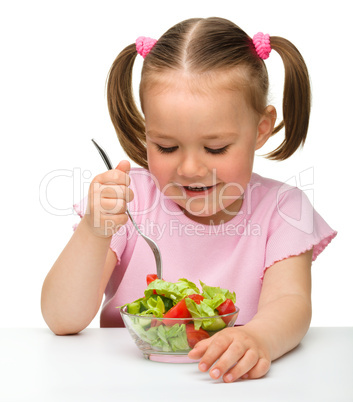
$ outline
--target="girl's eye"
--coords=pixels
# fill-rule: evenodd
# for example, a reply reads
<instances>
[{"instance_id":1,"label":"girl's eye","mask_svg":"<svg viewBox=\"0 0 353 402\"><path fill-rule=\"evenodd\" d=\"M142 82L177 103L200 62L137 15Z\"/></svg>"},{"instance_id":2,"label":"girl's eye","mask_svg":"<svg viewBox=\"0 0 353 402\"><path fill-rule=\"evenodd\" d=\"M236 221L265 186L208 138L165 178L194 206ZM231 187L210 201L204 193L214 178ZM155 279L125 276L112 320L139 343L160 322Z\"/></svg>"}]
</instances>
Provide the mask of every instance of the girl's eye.
<instances>
[{"instance_id":1,"label":"girl's eye","mask_svg":"<svg viewBox=\"0 0 353 402\"><path fill-rule=\"evenodd\" d=\"M217 154L217 155L221 154L225 154L227 151L229 147L229 145L225 146L221 148L215 149L205 147L206 152L212 154Z\"/></svg>"},{"instance_id":2,"label":"girl's eye","mask_svg":"<svg viewBox=\"0 0 353 402\"><path fill-rule=\"evenodd\" d=\"M157 144L156 143L158 151L162 153L171 153L175 151L178 147L177 146L171 147L163 147Z\"/></svg>"},{"instance_id":3,"label":"girl's eye","mask_svg":"<svg viewBox=\"0 0 353 402\"><path fill-rule=\"evenodd\" d=\"M205 147L206 152L208 153L217 155L226 153L229 147L228 145L226 146L221 148L215 149ZM157 149L160 153L166 154L171 153L172 153L178 149L178 147L177 146L169 147L163 147L157 144L156 143Z\"/></svg>"}]
</instances>

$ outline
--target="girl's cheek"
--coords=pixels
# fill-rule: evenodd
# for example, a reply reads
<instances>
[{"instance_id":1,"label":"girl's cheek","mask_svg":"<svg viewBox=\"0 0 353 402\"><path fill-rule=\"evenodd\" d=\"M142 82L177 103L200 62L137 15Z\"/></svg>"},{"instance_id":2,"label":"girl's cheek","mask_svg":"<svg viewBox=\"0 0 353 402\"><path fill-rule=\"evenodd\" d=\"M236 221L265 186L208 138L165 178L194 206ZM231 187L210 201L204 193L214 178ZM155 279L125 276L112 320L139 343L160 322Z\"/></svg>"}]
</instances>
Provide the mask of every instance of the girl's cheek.
<instances>
[{"instance_id":1,"label":"girl's cheek","mask_svg":"<svg viewBox=\"0 0 353 402\"><path fill-rule=\"evenodd\" d=\"M150 172L151 173L155 180L157 180L160 188L163 188L168 182L168 172L167 165L166 163L162 163L156 159L152 157L148 160L149 173Z\"/></svg>"}]
</instances>

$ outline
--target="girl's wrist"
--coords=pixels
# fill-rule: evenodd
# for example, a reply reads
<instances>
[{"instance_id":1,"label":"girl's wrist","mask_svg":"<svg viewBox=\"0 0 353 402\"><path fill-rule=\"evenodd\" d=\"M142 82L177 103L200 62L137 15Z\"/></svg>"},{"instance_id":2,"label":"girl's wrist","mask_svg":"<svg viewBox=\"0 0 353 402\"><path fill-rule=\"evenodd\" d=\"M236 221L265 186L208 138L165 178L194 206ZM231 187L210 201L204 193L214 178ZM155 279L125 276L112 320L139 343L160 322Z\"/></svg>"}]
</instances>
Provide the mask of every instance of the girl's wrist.
<instances>
[{"instance_id":1,"label":"girl's wrist","mask_svg":"<svg viewBox=\"0 0 353 402\"><path fill-rule=\"evenodd\" d=\"M88 238L90 238L97 242L105 243L110 244L112 235L108 236L104 236L97 234L97 233L91 225L86 216L84 215L76 230L81 232Z\"/></svg>"},{"instance_id":2,"label":"girl's wrist","mask_svg":"<svg viewBox=\"0 0 353 402\"><path fill-rule=\"evenodd\" d=\"M243 327L248 335L252 337L256 342L260 348L264 353L269 360L270 361L274 360L273 352L272 349L271 345L271 341L267 335L265 330L261 324L262 323L256 322L251 321L246 324Z\"/></svg>"}]
</instances>

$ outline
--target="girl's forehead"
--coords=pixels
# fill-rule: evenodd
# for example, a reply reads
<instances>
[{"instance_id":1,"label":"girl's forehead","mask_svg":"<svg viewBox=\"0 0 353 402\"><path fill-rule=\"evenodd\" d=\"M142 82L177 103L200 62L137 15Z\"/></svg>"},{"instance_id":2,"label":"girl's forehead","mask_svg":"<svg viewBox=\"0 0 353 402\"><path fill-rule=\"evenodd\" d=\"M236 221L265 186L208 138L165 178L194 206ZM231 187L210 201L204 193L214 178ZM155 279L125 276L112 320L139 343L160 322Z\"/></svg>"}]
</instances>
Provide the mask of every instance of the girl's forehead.
<instances>
[{"instance_id":1,"label":"girl's forehead","mask_svg":"<svg viewBox=\"0 0 353 402\"><path fill-rule=\"evenodd\" d=\"M175 71L153 77L140 93L142 111L147 118L146 113L159 111L164 113L172 108L178 109L199 110L207 108L209 114L211 109L223 115L231 110L233 114L235 110L241 113L253 113L254 111L247 95L245 80L241 71L216 75L214 74L193 74Z\"/></svg>"},{"instance_id":2,"label":"girl's forehead","mask_svg":"<svg viewBox=\"0 0 353 402\"><path fill-rule=\"evenodd\" d=\"M155 82L155 84L145 91L142 105L142 109L144 113L146 128L164 127L162 131L168 131L168 126L175 127L187 126L189 131L192 124L196 125L193 129L199 128L200 130L205 131L207 127L232 126L237 125L245 118L252 121L256 120L252 109L249 105L244 95L244 91L231 89L225 87L215 80L208 80L208 77L198 77L193 80L191 76L174 75L172 80L171 76L165 77Z\"/></svg>"},{"instance_id":3,"label":"girl's forehead","mask_svg":"<svg viewBox=\"0 0 353 402\"><path fill-rule=\"evenodd\" d=\"M245 88L246 84L245 83L246 79L243 70L240 68L236 68L226 71L212 71L199 74L193 73L186 71L181 71L177 70L151 74L141 83L141 95L147 92L154 96L169 90L189 92L195 95L214 95L215 91L225 90L238 91Z\"/></svg>"}]
</instances>

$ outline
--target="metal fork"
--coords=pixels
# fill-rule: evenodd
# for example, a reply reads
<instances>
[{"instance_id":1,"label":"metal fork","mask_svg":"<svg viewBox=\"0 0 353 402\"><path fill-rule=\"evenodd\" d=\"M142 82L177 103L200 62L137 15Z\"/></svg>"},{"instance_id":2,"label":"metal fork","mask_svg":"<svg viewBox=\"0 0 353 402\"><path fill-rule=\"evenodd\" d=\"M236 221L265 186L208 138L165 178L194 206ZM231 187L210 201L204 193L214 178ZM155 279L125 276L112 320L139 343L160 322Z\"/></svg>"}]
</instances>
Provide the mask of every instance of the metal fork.
<instances>
[{"instance_id":1,"label":"metal fork","mask_svg":"<svg viewBox=\"0 0 353 402\"><path fill-rule=\"evenodd\" d=\"M162 263L161 254L159 249L157 245L153 240L142 233L138 227L130 213L129 209L127 208L126 212L138 233L143 237L150 247L154 255L156 263L157 275L159 279L162 279ZM114 169L114 168L106 152L98 145L94 139L92 139L93 144L94 144L102 158L108 170Z\"/></svg>"}]
</instances>

